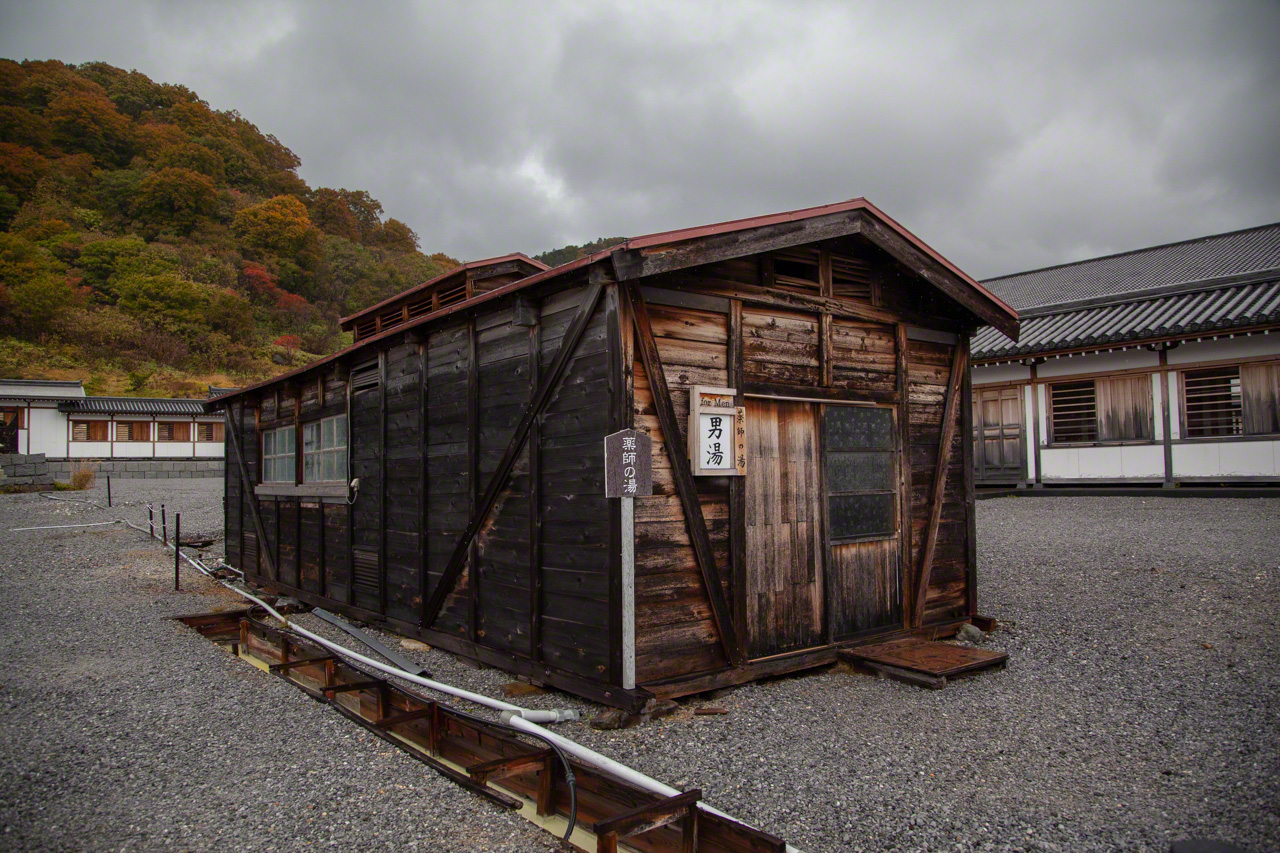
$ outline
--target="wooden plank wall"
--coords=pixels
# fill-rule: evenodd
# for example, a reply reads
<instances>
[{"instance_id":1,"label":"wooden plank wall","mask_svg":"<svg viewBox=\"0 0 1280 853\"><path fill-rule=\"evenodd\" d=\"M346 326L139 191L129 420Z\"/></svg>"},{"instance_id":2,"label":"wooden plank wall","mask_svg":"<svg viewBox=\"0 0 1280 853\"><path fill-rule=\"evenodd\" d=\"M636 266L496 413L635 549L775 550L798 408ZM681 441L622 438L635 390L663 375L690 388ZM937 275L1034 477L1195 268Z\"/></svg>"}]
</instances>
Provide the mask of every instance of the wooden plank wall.
<instances>
[{"instance_id":1,"label":"wooden plank wall","mask_svg":"<svg viewBox=\"0 0 1280 853\"><path fill-rule=\"evenodd\" d=\"M603 436L609 432L610 393L606 306L602 303L595 311L558 388L540 420L539 500L542 562L538 605L541 660L569 672L596 680L604 680L609 668L609 516L617 509L604 496ZM581 287L545 298L541 306L541 371L550 367L583 296Z\"/></svg>"},{"instance_id":2,"label":"wooden plank wall","mask_svg":"<svg viewBox=\"0 0 1280 853\"><path fill-rule=\"evenodd\" d=\"M911 467L912 571L907 579L909 585L918 577L930 512L934 477L953 352L953 345L913 340L908 345L908 380L911 443L908 451ZM967 514L964 485L964 443L969 440L957 421L944 494L944 501L923 621L925 625L965 616L967 585ZM955 418L963 418L963 406L955 406Z\"/></svg>"},{"instance_id":3,"label":"wooden plank wall","mask_svg":"<svg viewBox=\"0 0 1280 853\"><path fill-rule=\"evenodd\" d=\"M696 561L673 476L667 443L659 426L650 387L642 362L635 360L634 420L636 428L648 431L653 439L653 497L637 499L635 518L636 548L636 676L639 683L700 671L722 668L728 663L719 644L710 605ZM726 314L649 304L648 310L678 422L682 427L681 448L686 437L690 386L697 384L728 386L727 367L728 319ZM699 497L727 598L732 599L729 535L729 478L698 478Z\"/></svg>"}]
</instances>

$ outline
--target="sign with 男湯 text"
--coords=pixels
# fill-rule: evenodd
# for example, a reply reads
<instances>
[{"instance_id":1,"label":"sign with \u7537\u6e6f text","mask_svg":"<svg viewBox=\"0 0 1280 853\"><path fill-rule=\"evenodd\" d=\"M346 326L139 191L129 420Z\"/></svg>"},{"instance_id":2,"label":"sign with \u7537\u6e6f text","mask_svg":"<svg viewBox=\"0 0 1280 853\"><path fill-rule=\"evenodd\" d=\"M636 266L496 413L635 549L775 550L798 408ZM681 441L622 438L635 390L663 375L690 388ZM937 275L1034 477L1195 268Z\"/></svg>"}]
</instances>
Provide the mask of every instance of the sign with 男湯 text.
<instances>
[{"instance_id":1,"label":"sign with \u7537\u6e6f text","mask_svg":"<svg viewBox=\"0 0 1280 853\"><path fill-rule=\"evenodd\" d=\"M623 497L631 498L652 495L652 439L645 433L632 429L625 429L605 437L605 480L606 498Z\"/></svg>"},{"instance_id":2,"label":"sign with \u7537\u6e6f text","mask_svg":"<svg viewBox=\"0 0 1280 853\"><path fill-rule=\"evenodd\" d=\"M739 476L745 474L745 409L735 405L736 393L735 389L693 386L690 391L690 416L688 434L688 446L692 473L696 476Z\"/></svg>"}]
</instances>

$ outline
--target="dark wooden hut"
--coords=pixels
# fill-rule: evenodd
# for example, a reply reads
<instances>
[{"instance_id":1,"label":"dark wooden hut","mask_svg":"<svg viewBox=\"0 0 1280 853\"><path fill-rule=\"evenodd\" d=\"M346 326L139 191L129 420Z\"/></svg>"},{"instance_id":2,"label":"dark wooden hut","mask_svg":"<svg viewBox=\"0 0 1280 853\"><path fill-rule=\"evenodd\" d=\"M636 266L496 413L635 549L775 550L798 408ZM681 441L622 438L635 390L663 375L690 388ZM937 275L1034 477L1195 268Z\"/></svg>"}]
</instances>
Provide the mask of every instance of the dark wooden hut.
<instances>
[{"instance_id":1,"label":"dark wooden hut","mask_svg":"<svg viewBox=\"0 0 1280 853\"><path fill-rule=\"evenodd\" d=\"M874 206L861 200L638 238L551 270L519 254L468 265L343 321L356 334L353 346L297 371L210 401L227 413L226 558L258 585L389 628L474 660L622 708L830 662L841 646L916 634L947 635L977 613L968 339L983 324L1017 335L1017 314ZM687 456L690 388L707 385L746 413L739 469L709 476ZM604 493L603 437L631 426L652 436L653 495L636 499L633 518Z\"/></svg>"}]
</instances>

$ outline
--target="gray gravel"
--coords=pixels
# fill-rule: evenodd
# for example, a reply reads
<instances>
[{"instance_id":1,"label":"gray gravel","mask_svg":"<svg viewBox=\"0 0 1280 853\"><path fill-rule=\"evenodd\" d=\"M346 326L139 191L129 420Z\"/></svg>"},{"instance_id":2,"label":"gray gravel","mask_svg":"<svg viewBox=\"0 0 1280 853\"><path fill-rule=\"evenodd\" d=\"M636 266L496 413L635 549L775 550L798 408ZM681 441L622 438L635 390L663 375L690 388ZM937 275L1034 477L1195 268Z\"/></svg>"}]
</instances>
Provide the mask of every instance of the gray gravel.
<instances>
[{"instance_id":1,"label":"gray gravel","mask_svg":"<svg viewBox=\"0 0 1280 853\"><path fill-rule=\"evenodd\" d=\"M700 787L707 801L812 852L853 850L1164 851L1180 837L1218 837L1257 852L1280 849L1280 500L1117 498L1001 499L979 503L981 610L1005 623L985 644L1010 653L1009 669L926 691L852 674L838 667L682 701L676 715L633 729L600 733L579 722L556 730L676 787ZM231 604L210 587L176 597L164 588L172 566L128 533L6 534L0 565L0 593L23 617L0 619L0 647L15 666L0 681L0 820L19 849L258 849L367 842L410 849L554 850L549 837L446 783L283 684L236 662L199 637L158 617ZM217 528L219 481L137 481L123 498L162 500ZM416 654L440 679L497 696L510 676L433 651ZM103 514L22 495L0 499L0 529ZM555 692L519 700L530 707L573 707L592 715L601 708ZM137 698L145 692L169 696L163 714ZM731 713L697 718L692 709L710 701ZM312 616L317 632L343 636Z\"/></svg>"}]
</instances>

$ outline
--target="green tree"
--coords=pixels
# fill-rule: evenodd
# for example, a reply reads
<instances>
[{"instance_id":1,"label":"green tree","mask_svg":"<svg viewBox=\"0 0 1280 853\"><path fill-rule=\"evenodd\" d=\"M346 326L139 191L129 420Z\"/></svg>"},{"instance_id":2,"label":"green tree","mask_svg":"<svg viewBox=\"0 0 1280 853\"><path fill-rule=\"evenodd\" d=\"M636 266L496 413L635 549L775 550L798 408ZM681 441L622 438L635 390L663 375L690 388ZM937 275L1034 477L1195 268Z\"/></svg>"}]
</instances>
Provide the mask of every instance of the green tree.
<instances>
[{"instance_id":1,"label":"green tree","mask_svg":"<svg viewBox=\"0 0 1280 853\"><path fill-rule=\"evenodd\" d=\"M405 224L393 218L389 218L378 231L375 240L378 245L389 250L403 252L416 252L418 247L418 236Z\"/></svg>"},{"instance_id":2,"label":"green tree","mask_svg":"<svg viewBox=\"0 0 1280 853\"><path fill-rule=\"evenodd\" d=\"M285 257L297 254L304 246L313 230L306 208L298 199L292 196L277 196L245 209L236 214L232 225L233 231L245 245L266 250Z\"/></svg>"},{"instance_id":3,"label":"green tree","mask_svg":"<svg viewBox=\"0 0 1280 853\"><path fill-rule=\"evenodd\" d=\"M161 227L172 225L179 233L189 233L200 218L213 215L217 209L217 191L213 181L207 176L186 168L168 167L149 175L140 182L133 212L143 219Z\"/></svg>"},{"instance_id":4,"label":"green tree","mask_svg":"<svg viewBox=\"0 0 1280 853\"><path fill-rule=\"evenodd\" d=\"M92 155L101 163L123 165L131 153L131 126L128 118L120 113L112 102L102 94L78 91L69 91L58 95L51 102L45 116L52 125L54 142L73 152L83 151Z\"/></svg>"}]
</instances>

